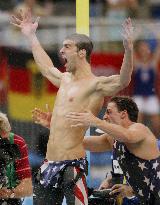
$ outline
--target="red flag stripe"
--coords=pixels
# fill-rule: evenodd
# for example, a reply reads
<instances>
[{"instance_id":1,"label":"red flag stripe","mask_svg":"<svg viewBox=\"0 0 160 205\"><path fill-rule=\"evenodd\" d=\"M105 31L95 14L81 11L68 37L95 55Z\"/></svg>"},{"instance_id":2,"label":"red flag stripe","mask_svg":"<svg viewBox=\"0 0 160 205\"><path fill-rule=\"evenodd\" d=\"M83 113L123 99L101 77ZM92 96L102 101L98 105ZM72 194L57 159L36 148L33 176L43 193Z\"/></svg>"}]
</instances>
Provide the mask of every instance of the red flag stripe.
<instances>
[{"instance_id":1,"label":"red flag stripe","mask_svg":"<svg viewBox=\"0 0 160 205\"><path fill-rule=\"evenodd\" d=\"M84 198L83 194L77 185L75 185L74 191L75 197L77 197L82 203L83 204L85 205Z\"/></svg>"},{"instance_id":2,"label":"red flag stripe","mask_svg":"<svg viewBox=\"0 0 160 205\"><path fill-rule=\"evenodd\" d=\"M84 205L88 205L88 194L86 185L85 180L85 176L82 176L82 178L78 180L75 186L74 191L75 198L78 198L76 199L75 199L77 203L78 204L79 204L78 201L82 204ZM76 176L78 172L79 174L79 170L78 168L74 168L75 176Z\"/></svg>"}]
</instances>

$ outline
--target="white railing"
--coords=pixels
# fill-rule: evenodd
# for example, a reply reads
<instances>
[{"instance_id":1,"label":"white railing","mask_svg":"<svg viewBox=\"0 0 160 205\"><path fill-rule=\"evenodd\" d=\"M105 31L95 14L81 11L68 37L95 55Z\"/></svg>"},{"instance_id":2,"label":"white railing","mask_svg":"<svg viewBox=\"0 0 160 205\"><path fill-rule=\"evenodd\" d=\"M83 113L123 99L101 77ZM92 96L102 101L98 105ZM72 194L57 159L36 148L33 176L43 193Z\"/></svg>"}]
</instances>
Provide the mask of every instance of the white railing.
<instances>
[{"instance_id":1,"label":"white railing","mask_svg":"<svg viewBox=\"0 0 160 205\"><path fill-rule=\"evenodd\" d=\"M53 46L57 46L61 45L66 36L72 33L76 33L75 22L76 18L72 17L68 17L64 16L62 17L52 17L46 18L42 17L40 21L39 28L37 34L41 42L45 47L49 49L53 48ZM122 41L121 31L121 27L122 21L116 20L109 20L105 18L90 18L90 36L93 41L97 43L101 43L109 41ZM18 47L24 49L29 49L28 44L26 40L22 34L14 26L10 25L9 20L9 16L5 14L6 15L1 15L0 22L0 44L4 46L9 46ZM151 38L154 36L160 36L160 22L151 20L132 20L135 28L135 38Z\"/></svg>"}]
</instances>

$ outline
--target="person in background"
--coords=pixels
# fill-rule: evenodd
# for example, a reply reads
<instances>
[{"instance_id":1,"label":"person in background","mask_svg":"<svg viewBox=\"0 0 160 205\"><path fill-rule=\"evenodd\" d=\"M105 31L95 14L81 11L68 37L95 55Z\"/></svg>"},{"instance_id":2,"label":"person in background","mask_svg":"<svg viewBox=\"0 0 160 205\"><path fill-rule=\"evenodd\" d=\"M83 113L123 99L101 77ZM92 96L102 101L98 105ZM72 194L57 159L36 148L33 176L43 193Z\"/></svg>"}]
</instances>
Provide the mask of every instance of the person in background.
<instances>
[{"instance_id":1,"label":"person in background","mask_svg":"<svg viewBox=\"0 0 160 205\"><path fill-rule=\"evenodd\" d=\"M135 47L134 63L134 67L135 67L133 75L133 98L137 105L138 105L139 111L139 122L145 123L145 119L147 119L147 116L151 124L150 126L152 130L156 136L158 139L158 137L160 130L160 115L159 117L160 111L160 104L158 96L158 88L157 86L159 82L158 79L159 79L158 68L158 64L160 56L160 47L159 42L156 49L156 50L152 52L149 44L150 43L145 40L138 40Z\"/></svg>"},{"instance_id":2,"label":"person in background","mask_svg":"<svg viewBox=\"0 0 160 205\"><path fill-rule=\"evenodd\" d=\"M114 20L123 20L129 16L134 17L135 17L136 13L136 11L138 8L138 1L136 0L105 0L106 2L106 15L107 19Z\"/></svg>"},{"instance_id":3,"label":"person in background","mask_svg":"<svg viewBox=\"0 0 160 205\"><path fill-rule=\"evenodd\" d=\"M17 135L18 134L11 133L11 127L7 117L4 113L0 112L0 150L1 158L0 162L1 172L0 179L1 177L0 198L0 204L13 205L21 205L22 203L21 198L32 195L32 183L31 170L28 158L28 151L27 146L23 138ZM12 161L9 159L13 158L13 160Z\"/></svg>"},{"instance_id":4,"label":"person in background","mask_svg":"<svg viewBox=\"0 0 160 205\"><path fill-rule=\"evenodd\" d=\"M29 9L31 10L34 16L49 16L53 15L54 11L54 5L52 1L48 0L44 2L44 5L42 5L36 0L23 0L25 1L21 2L13 8L13 12L16 14L18 14L21 9L24 13L25 12Z\"/></svg>"}]
</instances>

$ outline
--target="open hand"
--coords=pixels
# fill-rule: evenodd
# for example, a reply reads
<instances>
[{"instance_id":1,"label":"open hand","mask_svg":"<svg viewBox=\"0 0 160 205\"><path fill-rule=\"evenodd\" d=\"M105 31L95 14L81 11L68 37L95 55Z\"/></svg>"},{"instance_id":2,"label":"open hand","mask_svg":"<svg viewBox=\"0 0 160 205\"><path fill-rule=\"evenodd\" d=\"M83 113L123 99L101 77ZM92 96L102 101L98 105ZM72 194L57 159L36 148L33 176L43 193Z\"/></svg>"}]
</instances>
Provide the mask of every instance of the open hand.
<instances>
[{"instance_id":1,"label":"open hand","mask_svg":"<svg viewBox=\"0 0 160 205\"><path fill-rule=\"evenodd\" d=\"M28 37L33 34L35 34L36 30L38 26L39 16L33 23L32 20L32 15L30 10L28 8L28 10L23 12L21 9L20 11L16 16L14 15L11 16L11 19L10 23L15 26L20 28L23 34Z\"/></svg>"},{"instance_id":2,"label":"open hand","mask_svg":"<svg viewBox=\"0 0 160 205\"><path fill-rule=\"evenodd\" d=\"M32 118L34 122L48 128L50 128L50 123L52 115L52 114L47 104L46 107L46 112L45 112L38 108L35 108L32 112Z\"/></svg>"},{"instance_id":3,"label":"open hand","mask_svg":"<svg viewBox=\"0 0 160 205\"><path fill-rule=\"evenodd\" d=\"M94 126L95 122L97 118L89 111L85 111L87 112L71 112L66 115L66 119L67 118L72 121L73 121L73 125L72 123L71 127L86 126Z\"/></svg>"},{"instance_id":4,"label":"open hand","mask_svg":"<svg viewBox=\"0 0 160 205\"><path fill-rule=\"evenodd\" d=\"M123 29L122 35L123 37L123 44L125 49L128 50L133 49L133 33L134 29L132 25L131 19L129 18L127 19L126 19L122 25Z\"/></svg>"}]
</instances>

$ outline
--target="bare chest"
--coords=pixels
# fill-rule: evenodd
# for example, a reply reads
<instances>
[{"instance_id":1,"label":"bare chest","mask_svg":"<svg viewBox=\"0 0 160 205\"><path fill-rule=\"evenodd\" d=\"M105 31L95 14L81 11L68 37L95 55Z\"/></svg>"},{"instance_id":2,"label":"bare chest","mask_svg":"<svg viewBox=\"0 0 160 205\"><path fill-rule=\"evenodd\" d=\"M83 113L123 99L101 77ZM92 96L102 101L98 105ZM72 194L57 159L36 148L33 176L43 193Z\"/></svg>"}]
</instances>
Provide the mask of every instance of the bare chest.
<instances>
[{"instance_id":1,"label":"bare chest","mask_svg":"<svg viewBox=\"0 0 160 205\"><path fill-rule=\"evenodd\" d=\"M54 115L64 116L67 113L71 111L78 111L78 112L86 110L90 110L94 113L98 113L102 105L102 103L103 99L97 95L95 93L95 83L93 79L87 80L81 80L72 82L70 79L68 80L68 79L61 82L61 85L57 94L57 96L54 108Z\"/></svg>"},{"instance_id":2,"label":"bare chest","mask_svg":"<svg viewBox=\"0 0 160 205\"><path fill-rule=\"evenodd\" d=\"M63 83L65 84L62 84L57 94L57 104L65 103L69 106L70 105L74 105L78 104L83 103L88 100L89 96L90 98L89 92L89 88L85 83L85 85L78 83L74 84L76 83L67 84Z\"/></svg>"}]
</instances>

